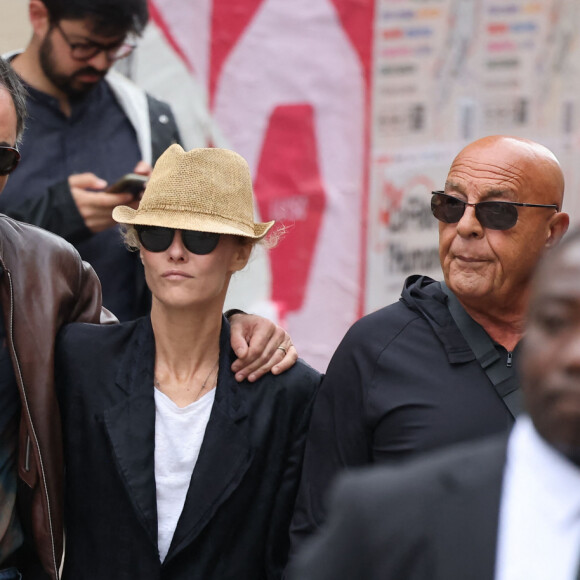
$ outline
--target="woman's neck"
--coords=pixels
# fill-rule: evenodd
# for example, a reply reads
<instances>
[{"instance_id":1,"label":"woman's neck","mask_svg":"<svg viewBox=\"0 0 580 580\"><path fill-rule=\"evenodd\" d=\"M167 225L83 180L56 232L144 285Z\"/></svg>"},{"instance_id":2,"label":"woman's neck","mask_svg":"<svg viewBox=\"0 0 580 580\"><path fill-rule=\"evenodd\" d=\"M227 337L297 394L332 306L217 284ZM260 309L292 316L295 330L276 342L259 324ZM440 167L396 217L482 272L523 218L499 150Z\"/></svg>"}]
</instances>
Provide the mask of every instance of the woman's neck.
<instances>
[{"instance_id":1,"label":"woman's neck","mask_svg":"<svg viewBox=\"0 0 580 580\"><path fill-rule=\"evenodd\" d=\"M155 378L157 388L174 400L180 406L184 406L198 399L215 386L217 374L217 363L219 356L219 340L222 320L221 312L172 310L154 302L151 313L151 319L155 340L156 355L155 360Z\"/></svg>"}]
</instances>

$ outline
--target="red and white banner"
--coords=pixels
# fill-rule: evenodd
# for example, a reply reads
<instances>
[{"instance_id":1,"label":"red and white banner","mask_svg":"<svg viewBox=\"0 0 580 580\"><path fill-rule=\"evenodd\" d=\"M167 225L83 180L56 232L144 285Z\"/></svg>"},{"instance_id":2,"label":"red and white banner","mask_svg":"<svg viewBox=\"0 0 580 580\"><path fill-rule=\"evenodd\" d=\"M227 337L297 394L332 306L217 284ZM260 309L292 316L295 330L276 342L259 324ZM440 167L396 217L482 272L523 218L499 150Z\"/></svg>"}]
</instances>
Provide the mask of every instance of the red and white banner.
<instances>
[{"instance_id":1,"label":"red and white banner","mask_svg":"<svg viewBox=\"0 0 580 580\"><path fill-rule=\"evenodd\" d=\"M249 294L260 299L235 305L275 314L291 334L302 356L321 371L349 326L363 311L365 236L369 98L373 8L373 0L201 0L192 3L181 0L154 0L150 5L152 20L202 88L211 120L208 135L213 144L229 147L246 158L253 174L258 213L261 220L275 219L287 228L284 238L267 254L266 293L260 288Z\"/></svg>"},{"instance_id":2,"label":"red and white banner","mask_svg":"<svg viewBox=\"0 0 580 580\"><path fill-rule=\"evenodd\" d=\"M245 271L233 278L228 305L274 317L289 330L303 358L322 371L347 329L360 315L397 300L405 277L416 272L440 278L437 249L437 224L430 214L430 190L441 189L451 160L464 144L486 134L503 133L536 139L554 150L563 164L567 180L565 207L575 222L580 214L580 166L576 161L580 153L580 3L576 0L180 0L150 0L152 22L137 54L135 79L152 93L172 103L187 147L212 145L233 148L247 159L253 174L259 219L276 219L288 229L280 244L268 253L259 253Z\"/></svg>"}]
</instances>

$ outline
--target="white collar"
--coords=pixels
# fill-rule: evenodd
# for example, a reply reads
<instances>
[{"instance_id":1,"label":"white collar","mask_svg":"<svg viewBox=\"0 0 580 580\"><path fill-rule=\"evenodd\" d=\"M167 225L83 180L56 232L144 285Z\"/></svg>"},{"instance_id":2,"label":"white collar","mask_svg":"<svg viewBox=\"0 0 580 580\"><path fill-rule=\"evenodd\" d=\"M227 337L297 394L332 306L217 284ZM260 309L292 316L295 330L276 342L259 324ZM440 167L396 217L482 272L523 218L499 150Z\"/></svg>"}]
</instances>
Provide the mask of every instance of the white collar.
<instances>
[{"instance_id":1,"label":"white collar","mask_svg":"<svg viewBox=\"0 0 580 580\"><path fill-rule=\"evenodd\" d=\"M513 466L513 462L523 465L528 473L527 483L533 496L543 498L541 509L552 513L552 518L563 526L577 518L580 513L580 468L552 446L537 432L529 416L523 415L518 418L510 436L507 455L508 468Z\"/></svg>"}]
</instances>

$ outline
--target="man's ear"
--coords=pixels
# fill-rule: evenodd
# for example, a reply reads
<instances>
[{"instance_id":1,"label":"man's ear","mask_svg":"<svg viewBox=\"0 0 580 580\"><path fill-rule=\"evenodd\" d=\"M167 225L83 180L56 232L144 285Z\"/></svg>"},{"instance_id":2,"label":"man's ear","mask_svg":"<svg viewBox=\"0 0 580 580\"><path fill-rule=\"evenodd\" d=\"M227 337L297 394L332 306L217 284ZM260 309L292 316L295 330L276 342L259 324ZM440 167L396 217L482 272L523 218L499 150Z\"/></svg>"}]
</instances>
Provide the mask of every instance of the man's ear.
<instances>
[{"instance_id":1,"label":"man's ear","mask_svg":"<svg viewBox=\"0 0 580 580\"><path fill-rule=\"evenodd\" d=\"M554 215L550 221L549 226L548 236L545 243L545 248L550 248L557 245L568 229L570 221L569 215L564 212L559 212Z\"/></svg>"},{"instance_id":2,"label":"man's ear","mask_svg":"<svg viewBox=\"0 0 580 580\"><path fill-rule=\"evenodd\" d=\"M42 0L30 0L29 5L29 19L35 36L42 38L46 35L49 30L51 25L49 12Z\"/></svg>"}]
</instances>

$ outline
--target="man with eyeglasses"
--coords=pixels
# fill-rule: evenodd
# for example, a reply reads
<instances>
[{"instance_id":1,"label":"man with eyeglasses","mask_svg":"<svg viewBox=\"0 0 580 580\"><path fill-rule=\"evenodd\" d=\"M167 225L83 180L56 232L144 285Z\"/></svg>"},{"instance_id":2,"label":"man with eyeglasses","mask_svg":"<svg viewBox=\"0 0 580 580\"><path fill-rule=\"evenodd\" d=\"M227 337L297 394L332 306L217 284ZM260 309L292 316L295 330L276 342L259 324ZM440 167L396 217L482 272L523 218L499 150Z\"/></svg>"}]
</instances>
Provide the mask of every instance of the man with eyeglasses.
<instances>
[{"instance_id":1,"label":"man with eyeglasses","mask_svg":"<svg viewBox=\"0 0 580 580\"><path fill-rule=\"evenodd\" d=\"M434 192L431 197L432 212L439 222L439 252L445 283L415 274L406 280L400 301L362 318L348 332L333 357L315 403L292 530L294 550L325 518L325 495L334 476L343 469L372 463L391 462L448 445L509 430L521 408L519 383L514 366L522 336L532 273L543 251L557 243L568 228L569 216L561 211L565 181L556 157L542 145L523 139L499 136L480 139L464 148L452 163L443 192Z\"/></svg>"},{"instance_id":2,"label":"man with eyeglasses","mask_svg":"<svg viewBox=\"0 0 580 580\"><path fill-rule=\"evenodd\" d=\"M149 296L138 256L125 248L120 240L118 228L111 217L112 209L119 204L138 204L131 192L107 193L106 188L128 173L148 174L155 161L168 146L180 139L170 107L148 95L111 67L117 61L129 55L148 20L147 1L141 0L29 0L29 12L33 35L24 52L6 55L28 89L29 121L20 147L23 159L0 200L0 210L16 219L40 226L63 237L78 249L82 257L94 267L102 283L104 304L121 320L133 319L148 312Z\"/></svg>"}]
</instances>

